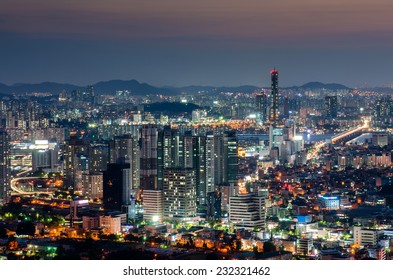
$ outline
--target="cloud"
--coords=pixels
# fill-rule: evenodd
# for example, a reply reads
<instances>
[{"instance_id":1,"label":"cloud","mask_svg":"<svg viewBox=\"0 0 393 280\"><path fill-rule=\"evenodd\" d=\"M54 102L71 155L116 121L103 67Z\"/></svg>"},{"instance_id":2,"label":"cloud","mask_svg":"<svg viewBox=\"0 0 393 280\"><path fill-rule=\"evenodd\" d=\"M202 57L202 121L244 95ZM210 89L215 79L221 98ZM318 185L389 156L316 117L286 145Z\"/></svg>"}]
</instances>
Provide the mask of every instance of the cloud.
<instances>
[{"instance_id":1,"label":"cloud","mask_svg":"<svg viewBox=\"0 0 393 280\"><path fill-rule=\"evenodd\" d=\"M121 0L107 1L101 0L71 1L58 1L40 0L32 2L28 0L19 0L17 9L13 0L1 0L4 2L0 17L7 20L0 27L0 31L51 36L76 36L107 39L119 38L130 39L165 39L176 38L184 40L228 40L262 44L274 46L274 42L284 45L289 43L301 46L304 42L315 44L319 42L324 45L329 42L352 37L355 45L369 36L382 35L376 39L390 44L391 40L385 36L393 33L393 18L391 14L393 3L387 0L375 0L371 2L364 0L358 0L355 4L350 0L317 1L313 0L280 0L272 1L250 0L239 1L231 0L201 0L197 1L183 0Z\"/></svg>"}]
</instances>

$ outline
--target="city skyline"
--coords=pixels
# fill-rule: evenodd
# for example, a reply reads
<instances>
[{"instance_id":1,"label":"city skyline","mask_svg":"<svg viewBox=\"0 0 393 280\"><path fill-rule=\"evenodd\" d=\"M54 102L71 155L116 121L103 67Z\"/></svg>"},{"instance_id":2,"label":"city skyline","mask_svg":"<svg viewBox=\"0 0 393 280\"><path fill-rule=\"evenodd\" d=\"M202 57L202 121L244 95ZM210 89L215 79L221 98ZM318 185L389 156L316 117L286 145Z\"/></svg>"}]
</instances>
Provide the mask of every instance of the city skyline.
<instances>
[{"instance_id":1,"label":"city skyline","mask_svg":"<svg viewBox=\"0 0 393 280\"><path fill-rule=\"evenodd\" d=\"M159 86L175 86L196 85L229 86L249 84L259 86L269 85L269 80L264 74L275 66L282 72L281 86L292 86L314 81L341 83L351 87L368 86L390 86L393 82L390 76L392 61L389 51L393 45L392 35L391 3L386 0L377 0L371 4L366 1L330 1L326 3L317 3L305 0L295 2L284 0L272 3L264 3L252 0L240 3L233 1L200 1L196 2L171 0L162 2L152 1L146 2L117 0L109 4L105 2L73 1L65 3L42 0L33 4L24 0L19 2L17 7L12 1L5 0L0 13L0 32L2 39L0 50L3 67L0 71L1 82L8 84L23 82L28 83L49 81L64 82L86 85L100 80L121 79L135 79Z\"/></svg>"},{"instance_id":2,"label":"city skyline","mask_svg":"<svg viewBox=\"0 0 393 280\"><path fill-rule=\"evenodd\" d=\"M0 153L0 260L134 260L122 274L137 276L156 269L133 269L137 260L257 260L244 266L217 266L215 275L270 276L270 266L260 267L261 260L393 260L393 83L392 72L393 22L391 1L337 0L321 3L311 0L242 1L136 0L35 1L23 0L2 0L0 12ZM182 274L168 268L168 275L206 276L215 272L201 266Z\"/></svg>"}]
</instances>

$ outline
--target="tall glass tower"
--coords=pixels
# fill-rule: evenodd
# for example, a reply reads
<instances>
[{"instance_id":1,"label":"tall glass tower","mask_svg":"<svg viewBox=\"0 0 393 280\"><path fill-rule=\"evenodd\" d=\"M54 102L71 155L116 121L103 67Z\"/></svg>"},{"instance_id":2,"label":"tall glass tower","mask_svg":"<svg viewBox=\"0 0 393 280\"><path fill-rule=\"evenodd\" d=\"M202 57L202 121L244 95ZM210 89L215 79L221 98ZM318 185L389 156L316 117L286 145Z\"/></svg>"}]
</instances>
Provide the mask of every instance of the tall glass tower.
<instances>
[{"instance_id":1,"label":"tall glass tower","mask_svg":"<svg viewBox=\"0 0 393 280\"><path fill-rule=\"evenodd\" d=\"M270 114L269 118L270 122L275 123L277 123L279 119L279 100L278 81L278 71L275 69L270 71L271 77L271 96L272 100L270 110Z\"/></svg>"},{"instance_id":2,"label":"tall glass tower","mask_svg":"<svg viewBox=\"0 0 393 280\"><path fill-rule=\"evenodd\" d=\"M0 205L4 204L2 203L7 203L10 197L10 155L9 136L6 131L2 130L0 130Z\"/></svg>"}]
</instances>

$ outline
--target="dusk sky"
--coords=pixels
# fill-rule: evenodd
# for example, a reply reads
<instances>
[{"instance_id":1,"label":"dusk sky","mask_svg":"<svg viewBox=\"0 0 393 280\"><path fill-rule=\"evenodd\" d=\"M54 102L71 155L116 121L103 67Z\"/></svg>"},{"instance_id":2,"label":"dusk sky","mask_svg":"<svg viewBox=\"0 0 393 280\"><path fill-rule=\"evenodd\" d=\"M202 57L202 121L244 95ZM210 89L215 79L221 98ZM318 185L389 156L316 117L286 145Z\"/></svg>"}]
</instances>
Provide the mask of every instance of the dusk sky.
<instances>
[{"instance_id":1,"label":"dusk sky","mask_svg":"<svg viewBox=\"0 0 393 280\"><path fill-rule=\"evenodd\" d=\"M280 86L300 85L309 81L336 82L351 86L393 85L393 0L331 0L327 1L307 0L134 0L69 0L65 1L43 0L0 0L0 82L5 83L54 81L85 85L103 80L118 79L135 79L158 86L208 85L227 86L244 85L269 86L269 70L275 66L280 72Z\"/></svg>"}]
</instances>

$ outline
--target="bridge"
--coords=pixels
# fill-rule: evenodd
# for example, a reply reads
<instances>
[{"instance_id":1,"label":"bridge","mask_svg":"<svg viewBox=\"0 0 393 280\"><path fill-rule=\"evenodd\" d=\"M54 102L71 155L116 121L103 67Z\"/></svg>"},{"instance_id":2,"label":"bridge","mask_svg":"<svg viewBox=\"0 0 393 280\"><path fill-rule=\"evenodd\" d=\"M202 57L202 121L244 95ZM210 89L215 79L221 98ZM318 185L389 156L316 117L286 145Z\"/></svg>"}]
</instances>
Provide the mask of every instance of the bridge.
<instances>
[{"instance_id":1,"label":"bridge","mask_svg":"<svg viewBox=\"0 0 393 280\"><path fill-rule=\"evenodd\" d=\"M358 127L350 129L332 137L331 142L332 144L336 144L340 142L340 141L345 142L346 142L362 134L365 129L366 131L369 127L369 122L368 120L364 120L364 124ZM307 160L311 160L313 158L317 157L318 153L319 150L324 147L327 143L326 141L321 141L317 143L316 143L313 148L307 155Z\"/></svg>"}]
</instances>

